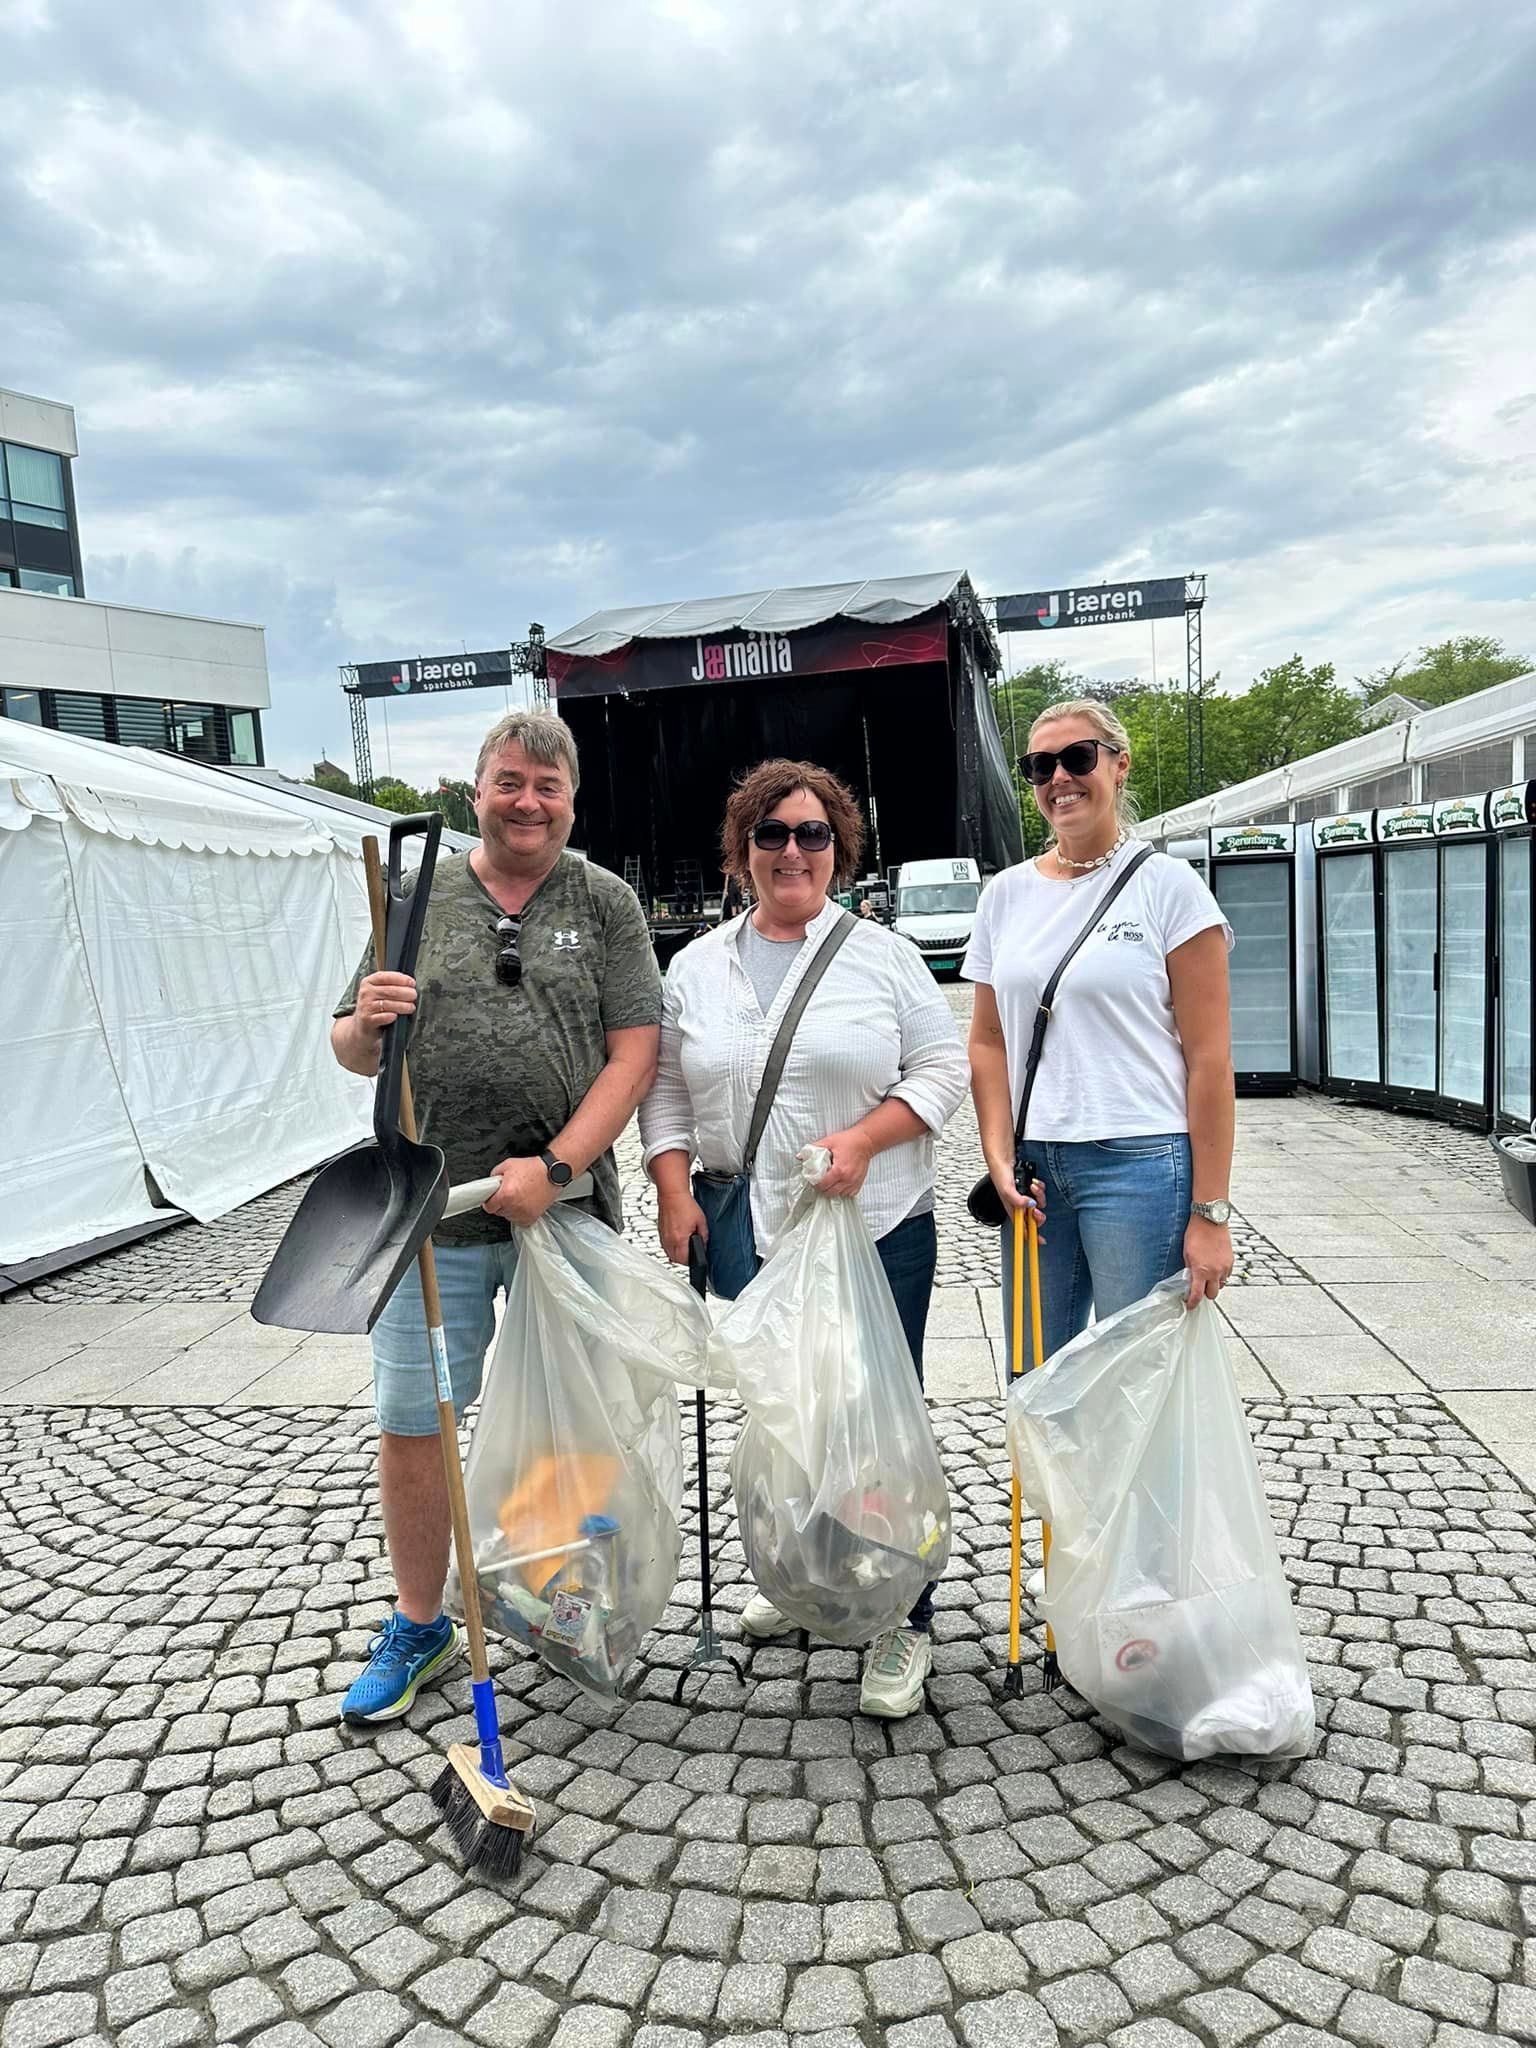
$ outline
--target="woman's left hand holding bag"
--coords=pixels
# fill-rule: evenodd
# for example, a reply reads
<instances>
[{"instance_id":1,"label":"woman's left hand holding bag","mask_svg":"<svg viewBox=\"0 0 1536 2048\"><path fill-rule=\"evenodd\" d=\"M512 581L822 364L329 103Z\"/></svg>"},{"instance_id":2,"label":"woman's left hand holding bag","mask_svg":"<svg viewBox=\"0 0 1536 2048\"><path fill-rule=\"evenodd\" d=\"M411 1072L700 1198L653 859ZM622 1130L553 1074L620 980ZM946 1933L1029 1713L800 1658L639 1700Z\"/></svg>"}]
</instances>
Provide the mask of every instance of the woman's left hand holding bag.
<instances>
[{"instance_id":1,"label":"woman's left hand holding bag","mask_svg":"<svg viewBox=\"0 0 1536 2048\"><path fill-rule=\"evenodd\" d=\"M1190 1288L1186 1298L1186 1307L1193 1309L1202 1298L1214 1301L1233 1271L1234 1253L1229 1228L1194 1215L1189 1221L1184 1238L1184 1262L1190 1276Z\"/></svg>"},{"instance_id":2,"label":"woman's left hand holding bag","mask_svg":"<svg viewBox=\"0 0 1536 2048\"><path fill-rule=\"evenodd\" d=\"M829 1152L832 1161L817 1186L817 1191L823 1195L852 1197L857 1195L864 1185L875 1151L871 1137L856 1126L849 1129L816 1139L816 1146Z\"/></svg>"}]
</instances>

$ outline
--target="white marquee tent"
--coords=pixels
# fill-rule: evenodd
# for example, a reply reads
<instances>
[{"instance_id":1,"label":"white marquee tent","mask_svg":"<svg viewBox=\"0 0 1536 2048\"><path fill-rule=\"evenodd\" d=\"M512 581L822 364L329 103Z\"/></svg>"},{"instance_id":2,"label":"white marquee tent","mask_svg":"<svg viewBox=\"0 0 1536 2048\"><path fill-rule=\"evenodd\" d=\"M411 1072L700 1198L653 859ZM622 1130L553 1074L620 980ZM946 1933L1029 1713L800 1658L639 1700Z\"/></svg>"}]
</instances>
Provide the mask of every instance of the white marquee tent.
<instances>
[{"instance_id":1,"label":"white marquee tent","mask_svg":"<svg viewBox=\"0 0 1536 2048\"><path fill-rule=\"evenodd\" d=\"M6 1053L0 1115L0 1269L151 1222L157 1213L149 1178L171 1206L208 1221L368 1135L372 1088L335 1065L328 1045L329 1012L366 939L368 917L360 846L370 821L309 802L296 792L258 790L191 763L0 719L0 933Z\"/></svg>"}]
</instances>

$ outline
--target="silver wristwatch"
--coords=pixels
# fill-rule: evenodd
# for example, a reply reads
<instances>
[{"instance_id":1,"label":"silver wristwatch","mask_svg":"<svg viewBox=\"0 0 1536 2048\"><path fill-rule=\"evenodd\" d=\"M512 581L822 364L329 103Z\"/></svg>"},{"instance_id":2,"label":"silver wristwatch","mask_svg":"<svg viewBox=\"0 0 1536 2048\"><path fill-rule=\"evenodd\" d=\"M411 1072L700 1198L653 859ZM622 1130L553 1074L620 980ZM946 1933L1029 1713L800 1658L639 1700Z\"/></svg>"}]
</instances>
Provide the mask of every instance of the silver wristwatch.
<instances>
[{"instance_id":1,"label":"silver wristwatch","mask_svg":"<svg viewBox=\"0 0 1536 2048\"><path fill-rule=\"evenodd\" d=\"M1219 1199L1211 1202L1192 1201L1190 1205L1191 1213L1220 1226L1228 1225L1232 1212L1232 1206L1229 1200Z\"/></svg>"}]
</instances>

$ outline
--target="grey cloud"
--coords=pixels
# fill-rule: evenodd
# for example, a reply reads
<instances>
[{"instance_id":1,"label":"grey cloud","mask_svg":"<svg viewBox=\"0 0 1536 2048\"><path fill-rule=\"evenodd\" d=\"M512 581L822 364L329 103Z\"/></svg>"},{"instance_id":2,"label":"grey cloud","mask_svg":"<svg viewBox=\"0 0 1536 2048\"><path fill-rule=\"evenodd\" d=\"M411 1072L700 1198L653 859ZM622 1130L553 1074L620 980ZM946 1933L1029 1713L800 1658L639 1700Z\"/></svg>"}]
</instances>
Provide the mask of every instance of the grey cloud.
<instances>
[{"instance_id":1,"label":"grey cloud","mask_svg":"<svg viewBox=\"0 0 1536 2048\"><path fill-rule=\"evenodd\" d=\"M1289 545L1330 542L1342 555L1404 528L1426 537L1478 458L1425 437L1433 370L1418 350L1536 223L1536 156L1526 130L1536 73L1532 20L1423 0L1323 12L1267 0L1203 21L1172 1L979 14L918 0L780 8L446 4L430 16L369 4L215 11L180 0L132 15L94 0L56 0L47 30L9 33L15 111L0 136L0 234L15 318L2 380L73 400L80 410L82 523L97 591L225 613L265 606L274 686L273 753L301 761L334 725L334 662L428 645L491 644L537 617L554 629L601 604L962 562L993 590L1140 563L1244 572Z\"/></svg>"}]
</instances>

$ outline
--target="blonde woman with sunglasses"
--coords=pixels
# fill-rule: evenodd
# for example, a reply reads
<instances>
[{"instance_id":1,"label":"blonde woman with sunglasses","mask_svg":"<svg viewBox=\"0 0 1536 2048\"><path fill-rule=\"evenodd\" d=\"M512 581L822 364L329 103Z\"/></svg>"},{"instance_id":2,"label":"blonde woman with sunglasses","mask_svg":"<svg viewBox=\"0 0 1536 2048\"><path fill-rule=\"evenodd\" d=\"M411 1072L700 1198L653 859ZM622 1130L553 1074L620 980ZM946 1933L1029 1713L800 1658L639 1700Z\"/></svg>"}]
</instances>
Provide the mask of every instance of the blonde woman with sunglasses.
<instances>
[{"instance_id":1,"label":"blonde woman with sunglasses","mask_svg":"<svg viewBox=\"0 0 1536 2048\"><path fill-rule=\"evenodd\" d=\"M1065 971L1056 990L1029 1107L1024 1155L1043 1188L1041 1299L1047 1355L1088 1325L1139 1299L1156 1283L1187 1267L1189 1305L1217 1295L1232 1271L1229 1187L1235 1121L1227 958L1233 937L1212 894L1188 864L1154 852L1128 881ZM1136 855L1128 733L1106 705L1085 699L1054 705L1035 722L1021 766L1053 839L1045 853L998 876L983 895L962 974L977 985L970 1039L972 1089L988 1173L1007 1214L1035 1203L1015 1175L1015 1129L1030 1042L1045 984L1122 868ZM1003 1228L1003 1272L1007 1275L1010 1230Z\"/></svg>"}]
</instances>

